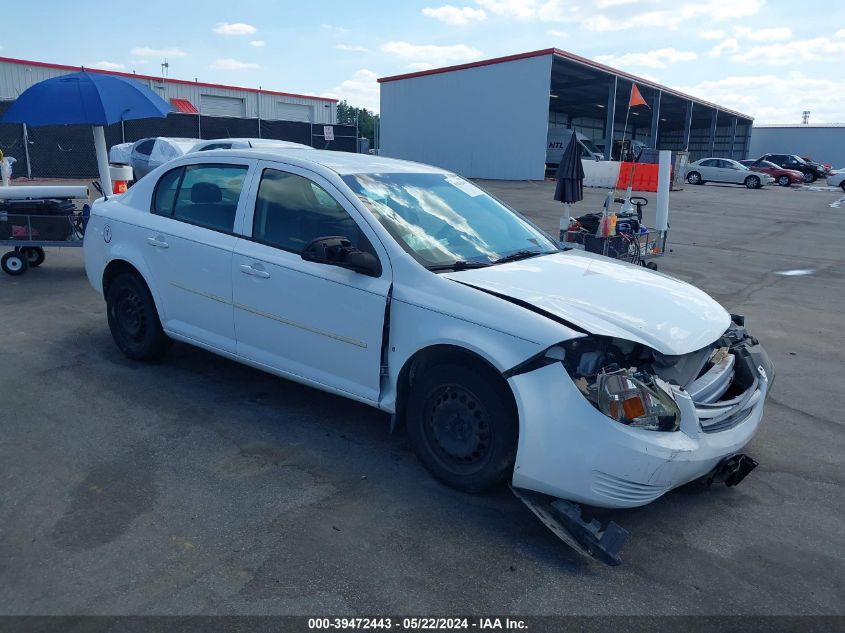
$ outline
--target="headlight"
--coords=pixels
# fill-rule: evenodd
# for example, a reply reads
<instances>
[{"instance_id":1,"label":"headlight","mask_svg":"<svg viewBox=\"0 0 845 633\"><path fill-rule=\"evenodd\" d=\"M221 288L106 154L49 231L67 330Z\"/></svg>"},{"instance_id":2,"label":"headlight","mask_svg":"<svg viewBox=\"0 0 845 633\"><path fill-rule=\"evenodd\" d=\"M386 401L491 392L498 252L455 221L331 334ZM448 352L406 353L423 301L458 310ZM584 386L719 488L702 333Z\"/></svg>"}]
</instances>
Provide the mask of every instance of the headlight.
<instances>
[{"instance_id":1,"label":"headlight","mask_svg":"<svg viewBox=\"0 0 845 633\"><path fill-rule=\"evenodd\" d=\"M636 378L630 370L622 370L611 373L601 373L596 378L595 404L600 411L612 419L624 424L645 430L662 431L678 431L680 420L680 411L670 394L658 383L660 379L637 373Z\"/></svg>"}]
</instances>

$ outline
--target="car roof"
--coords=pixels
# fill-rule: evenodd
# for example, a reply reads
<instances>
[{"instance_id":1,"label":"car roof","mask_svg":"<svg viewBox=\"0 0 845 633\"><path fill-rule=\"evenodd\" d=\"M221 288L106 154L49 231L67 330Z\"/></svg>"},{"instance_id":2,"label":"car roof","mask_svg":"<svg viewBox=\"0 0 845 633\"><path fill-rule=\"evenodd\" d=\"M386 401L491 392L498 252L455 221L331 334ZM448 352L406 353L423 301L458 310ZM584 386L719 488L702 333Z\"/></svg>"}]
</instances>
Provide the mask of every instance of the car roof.
<instances>
[{"instance_id":1,"label":"car roof","mask_svg":"<svg viewBox=\"0 0 845 633\"><path fill-rule=\"evenodd\" d=\"M258 147L226 150L210 150L202 153L202 157L235 157L282 161L302 166L318 165L342 175L363 173L451 173L445 170L426 164L366 154L336 151L299 148L271 147Z\"/></svg>"}]
</instances>

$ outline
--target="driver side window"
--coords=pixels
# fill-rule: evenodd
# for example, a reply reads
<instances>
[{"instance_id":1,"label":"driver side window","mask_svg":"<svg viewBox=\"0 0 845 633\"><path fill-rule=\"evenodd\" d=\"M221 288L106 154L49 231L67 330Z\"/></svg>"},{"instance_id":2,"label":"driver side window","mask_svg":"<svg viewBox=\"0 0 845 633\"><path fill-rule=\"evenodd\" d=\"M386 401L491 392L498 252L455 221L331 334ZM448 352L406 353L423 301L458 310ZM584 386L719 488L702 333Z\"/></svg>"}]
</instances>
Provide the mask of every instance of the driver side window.
<instances>
[{"instance_id":1,"label":"driver side window","mask_svg":"<svg viewBox=\"0 0 845 633\"><path fill-rule=\"evenodd\" d=\"M355 221L331 195L314 182L302 176L273 169L264 169L257 196L253 224L253 237L256 241L298 254L310 242L318 237L341 236L349 239L353 247L370 251L370 246Z\"/></svg>"}]
</instances>

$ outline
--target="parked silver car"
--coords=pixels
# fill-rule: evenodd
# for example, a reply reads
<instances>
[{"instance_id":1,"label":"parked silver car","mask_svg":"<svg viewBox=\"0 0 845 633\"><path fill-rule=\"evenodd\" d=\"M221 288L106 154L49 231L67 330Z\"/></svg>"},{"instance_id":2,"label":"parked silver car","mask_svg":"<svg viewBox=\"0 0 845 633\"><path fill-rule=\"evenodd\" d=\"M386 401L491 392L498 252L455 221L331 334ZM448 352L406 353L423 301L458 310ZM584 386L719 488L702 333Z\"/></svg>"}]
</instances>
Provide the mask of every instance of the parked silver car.
<instances>
[{"instance_id":1,"label":"parked silver car","mask_svg":"<svg viewBox=\"0 0 845 633\"><path fill-rule=\"evenodd\" d=\"M133 144L129 159L129 163L133 170L136 181L164 163L179 157L189 152L201 140L192 138L152 137L140 139Z\"/></svg>"},{"instance_id":2,"label":"parked silver car","mask_svg":"<svg viewBox=\"0 0 845 633\"><path fill-rule=\"evenodd\" d=\"M691 184L703 184L707 182L713 182L737 184L743 184L750 189L756 189L775 182L774 178L764 173L752 171L736 160L710 157L698 160L690 164L687 169L686 180Z\"/></svg>"}]
</instances>

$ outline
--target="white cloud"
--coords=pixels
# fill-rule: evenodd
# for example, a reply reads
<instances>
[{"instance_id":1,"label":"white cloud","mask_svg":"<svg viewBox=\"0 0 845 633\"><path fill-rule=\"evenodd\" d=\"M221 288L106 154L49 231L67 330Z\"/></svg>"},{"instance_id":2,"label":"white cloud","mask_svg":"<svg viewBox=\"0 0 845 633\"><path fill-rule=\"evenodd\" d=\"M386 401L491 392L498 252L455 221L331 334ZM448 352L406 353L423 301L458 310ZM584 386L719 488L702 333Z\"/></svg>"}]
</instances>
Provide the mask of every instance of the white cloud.
<instances>
[{"instance_id":1,"label":"white cloud","mask_svg":"<svg viewBox=\"0 0 845 633\"><path fill-rule=\"evenodd\" d=\"M735 53L741 49L736 38L728 38L716 45L708 51L708 55L712 57L720 57L724 52Z\"/></svg>"},{"instance_id":2,"label":"white cloud","mask_svg":"<svg viewBox=\"0 0 845 633\"><path fill-rule=\"evenodd\" d=\"M219 22L212 30L217 34L229 36L243 36L255 34L257 29L251 25L243 23L237 23Z\"/></svg>"},{"instance_id":3,"label":"white cloud","mask_svg":"<svg viewBox=\"0 0 845 633\"><path fill-rule=\"evenodd\" d=\"M569 37L568 33L558 30L557 30L552 29L548 31L548 34L554 37L559 38L565 38Z\"/></svg>"},{"instance_id":4,"label":"white cloud","mask_svg":"<svg viewBox=\"0 0 845 633\"><path fill-rule=\"evenodd\" d=\"M367 52L368 50L366 47L358 45L338 44L334 47L339 50L353 52Z\"/></svg>"},{"instance_id":5,"label":"white cloud","mask_svg":"<svg viewBox=\"0 0 845 633\"><path fill-rule=\"evenodd\" d=\"M845 41L835 41L825 37L819 37L806 40L796 40L774 44L753 47L743 52L733 55L730 59L735 62L769 65L782 65L795 64L802 61L811 62L830 62L838 64L845 51Z\"/></svg>"},{"instance_id":6,"label":"white cloud","mask_svg":"<svg viewBox=\"0 0 845 633\"><path fill-rule=\"evenodd\" d=\"M349 30L345 28L330 24L326 23L320 24L320 28L324 30L329 31L335 34L344 34L349 32Z\"/></svg>"},{"instance_id":7,"label":"white cloud","mask_svg":"<svg viewBox=\"0 0 845 633\"><path fill-rule=\"evenodd\" d=\"M126 65L122 64L108 61L99 61L91 65L90 67L93 68L105 70L117 70L124 69Z\"/></svg>"},{"instance_id":8,"label":"white cloud","mask_svg":"<svg viewBox=\"0 0 845 633\"><path fill-rule=\"evenodd\" d=\"M257 47L264 47L266 43L262 40L253 40L249 42L250 46Z\"/></svg>"},{"instance_id":9,"label":"white cloud","mask_svg":"<svg viewBox=\"0 0 845 633\"><path fill-rule=\"evenodd\" d=\"M751 41L774 41L787 40L792 37L792 32L790 28L785 27L760 29L756 30L750 27L744 27L740 26L734 28L734 32L737 37L745 38Z\"/></svg>"},{"instance_id":10,"label":"white cloud","mask_svg":"<svg viewBox=\"0 0 845 633\"><path fill-rule=\"evenodd\" d=\"M143 58L148 57L159 57L163 58L184 57L188 54L179 48L165 48L135 47L130 50L130 56Z\"/></svg>"},{"instance_id":11,"label":"white cloud","mask_svg":"<svg viewBox=\"0 0 845 633\"><path fill-rule=\"evenodd\" d=\"M358 107L363 107L377 113L379 109L379 89L377 81L378 75L367 69L360 69L353 74L351 78L344 81L323 96L345 100L351 105Z\"/></svg>"},{"instance_id":12,"label":"white cloud","mask_svg":"<svg viewBox=\"0 0 845 633\"><path fill-rule=\"evenodd\" d=\"M209 67L209 68L217 70L242 70L259 68L259 65L255 63L245 62L230 58L222 58L214 61Z\"/></svg>"},{"instance_id":13,"label":"white cloud","mask_svg":"<svg viewBox=\"0 0 845 633\"><path fill-rule=\"evenodd\" d=\"M483 53L479 50L464 44L446 45L432 45L428 44L418 45L403 41L390 41L381 46L382 51L400 58L416 62L423 62L435 65L444 65L456 62L464 62L480 58Z\"/></svg>"},{"instance_id":14,"label":"white cloud","mask_svg":"<svg viewBox=\"0 0 845 633\"><path fill-rule=\"evenodd\" d=\"M530 19L536 16L538 2L535 0L476 0L477 3L485 9L496 15L524 20Z\"/></svg>"},{"instance_id":15,"label":"white cloud","mask_svg":"<svg viewBox=\"0 0 845 633\"><path fill-rule=\"evenodd\" d=\"M484 10L465 6L461 8L451 5L445 5L440 7L434 8L427 7L422 10L423 15L433 18L450 25L464 25L474 21L478 21L486 19L486 14Z\"/></svg>"},{"instance_id":16,"label":"white cloud","mask_svg":"<svg viewBox=\"0 0 845 633\"><path fill-rule=\"evenodd\" d=\"M608 55L597 56L595 61L612 66L625 68L630 67L664 68L669 65L680 62L694 60L697 56L695 52L689 51L681 51L674 48L663 48L646 52L638 53L627 53L620 56Z\"/></svg>"},{"instance_id":17,"label":"white cloud","mask_svg":"<svg viewBox=\"0 0 845 633\"><path fill-rule=\"evenodd\" d=\"M593 14L582 21L583 26L589 30L600 32L611 32L637 28L654 28L677 29L684 23L696 19L708 18L717 21L729 20L756 15L762 8L767 0L700 0L694 3L680 3L663 0L656 0L648 6L656 7L652 10L625 15L621 13L615 14L611 18L603 14Z\"/></svg>"},{"instance_id":18,"label":"white cloud","mask_svg":"<svg viewBox=\"0 0 845 633\"><path fill-rule=\"evenodd\" d=\"M802 110L811 110L814 122L822 123L841 122L841 104L845 99L845 83L832 79L813 79L797 71L788 74L767 75L731 76L712 81L704 81L691 86L678 86L679 90L728 107L755 117L755 123L785 123L800 124Z\"/></svg>"},{"instance_id":19,"label":"white cloud","mask_svg":"<svg viewBox=\"0 0 845 633\"><path fill-rule=\"evenodd\" d=\"M727 35L726 31L719 29L710 30L701 32L700 31L699 36L703 39L710 40L714 40L723 39Z\"/></svg>"},{"instance_id":20,"label":"white cloud","mask_svg":"<svg viewBox=\"0 0 845 633\"><path fill-rule=\"evenodd\" d=\"M435 65L427 62L415 62L407 65L407 69L414 71L425 71L433 69L436 67Z\"/></svg>"},{"instance_id":21,"label":"white cloud","mask_svg":"<svg viewBox=\"0 0 845 633\"><path fill-rule=\"evenodd\" d=\"M845 38L845 29L840 29L842 30L838 30L834 35L834 37L839 38Z\"/></svg>"}]
</instances>

